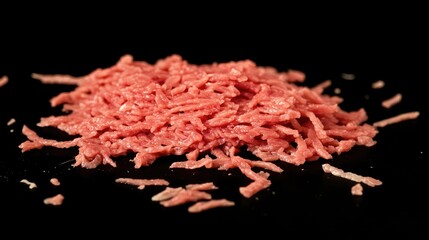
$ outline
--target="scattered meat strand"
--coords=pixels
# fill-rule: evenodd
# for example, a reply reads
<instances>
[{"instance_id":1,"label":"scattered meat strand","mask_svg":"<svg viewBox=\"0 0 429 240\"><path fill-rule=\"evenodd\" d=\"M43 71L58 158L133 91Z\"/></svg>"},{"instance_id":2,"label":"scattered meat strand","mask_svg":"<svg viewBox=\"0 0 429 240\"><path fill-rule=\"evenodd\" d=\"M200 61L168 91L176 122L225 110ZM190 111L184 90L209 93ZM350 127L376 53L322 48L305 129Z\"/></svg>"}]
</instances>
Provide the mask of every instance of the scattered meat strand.
<instances>
[{"instance_id":1,"label":"scattered meat strand","mask_svg":"<svg viewBox=\"0 0 429 240\"><path fill-rule=\"evenodd\" d=\"M402 98L402 94L400 93L398 93L396 94L390 98L389 98L385 100L381 102L383 103L381 103L384 108L390 108L397 104L401 102Z\"/></svg>"},{"instance_id":2,"label":"scattered meat strand","mask_svg":"<svg viewBox=\"0 0 429 240\"><path fill-rule=\"evenodd\" d=\"M92 169L102 164L116 167L115 157L136 153L132 160L136 168L147 167L162 156L177 155L186 155L186 160L175 162L171 166L189 169L212 168L223 170L237 168L252 181L248 186L238 188L242 195L249 198L270 186L269 173L283 171L273 161L282 161L296 165L320 159L331 159L333 154L342 154L357 145L372 146L377 142L373 140L378 131L375 126L365 123L367 115L363 108L348 113L339 107L342 97L323 95L323 90L330 84L328 80L313 88L293 84L304 81L305 74L296 70L280 72L271 67L262 67L249 60L199 65L190 64L178 55L171 55L152 64L142 61L134 61L131 55L124 55L113 67L102 69L97 69L86 76L76 77L65 75L32 74L33 77L45 83L76 84L74 91L61 93L51 99L52 107L63 105L64 115L42 117L37 127L55 127L69 134L77 137L69 142L43 138L24 124L22 132L28 139L19 145L22 152L49 146L61 148L78 147L74 165ZM239 156L243 146L261 160L246 159ZM254 168L267 170L255 173Z\"/></svg>"},{"instance_id":3,"label":"scattered meat strand","mask_svg":"<svg viewBox=\"0 0 429 240\"><path fill-rule=\"evenodd\" d=\"M208 183L194 184L190 184L186 185L186 189L193 190L201 190L199 191L206 190L214 190L219 188L213 184L215 183L211 182L206 182Z\"/></svg>"},{"instance_id":4,"label":"scattered meat strand","mask_svg":"<svg viewBox=\"0 0 429 240\"><path fill-rule=\"evenodd\" d=\"M203 199L207 200L212 198L210 194L202 191L218 189L212 182L206 182L208 183L190 184L186 185L185 188L181 187L174 188L170 187L167 187L162 191L151 197L153 201L159 201L163 206L168 207L180 205L189 202L194 202Z\"/></svg>"},{"instance_id":5,"label":"scattered meat strand","mask_svg":"<svg viewBox=\"0 0 429 240\"><path fill-rule=\"evenodd\" d=\"M413 111L411 112L403 113L389 118L378 121L373 123L373 126L378 128L381 127L385 127L385 126L401 122L403 121L417 119L420 114L420 112L418 111Z\"/></svg>"},{"instance_id":6,"label":"scattered meat strand","mask_svg":"<svg viewBox=\"0 0 429 240\"><path fill-rule=\"evenodd\" d=\"M234 202L226 199L211 199L213 200L201 201L197 202L189 207L188 210L188 212L192 213L196 213L204 211L215 208L221 207L225 207L234 206L235 204Z\"/></svg>"},{"instance_id":7,"label":"scattered meat strand","mask_svg":"<svg viewBox=\"0 0 429 240\"><path fill-rule=\"evenodd\" d=\"M32 73L31 77L40 81L43 83L48 84L60 84L73 85L77 85L81 80L81 78L63 74L44 74Z\"/></svg>"},{"instance_id":8,"label":"scattered meat strand","mask_svg":"<svg viewBox=\"0 0 429 240\"><path fill-rule=\"evenodd\" d=\"M114 181L118 183L123 183L137 186L139 190L140 189L144 189L146 185L156 185L160 186L165 185L163 186L169 185L169 182L163 179L144 179L126 178L118 178Z\"/></svg>"},{"instance_id":9,"label":"scattered meat strand","mask_svg":"<svg viewBox=\"0 0 429 240\"><path fill-rule=\"evenodd\" d=\"M52 205L57 206L62 205L62 204L64 200L64 196L61 194L57 194L51 197L45 198L43 201L44 204L48 205Z\"/></svg>"},{"instance_id":10,"label":"scattered meat strand","mask_svg":"<svg viewBox=\"0 0 429 240\"><path fill-rule=\"evenodd\" d=\"M180 192L186 189L182 188L184 187L179 187L175 188L171 187L166 187L164 190L158 193L153 196L152 196L151 200L154 201L162 201L173 198L175 196Z\"/></svg>"},{"instance_id":11,"label":"scattered meat strand","mask_svg":"<svg viewBox=\"0 0 429 240\"><path fill-rule=\"evenodd\" d=\"M188 212L193 213L201 212L210 209L221 207L233 206L236 204L234 202L226 199L212 199L211 194L202 191L212 190L219 189L211 182L205 182L207 183L189 184L184 187L177 187L175 188L167 186L164 190L151 197L152 201L157 201L165 207L171 207L180 205L185 204L191 202L196 202L188 208Z\"/></svg>"},{"instance_id":12,"label":"scattered meat strand","mask_svg":"<svg viewBox=\"0 0 429 240\"><path fill-rule=\"evenodd\" d=\"M178 191L177 194L172 197L171 198L160 201L160 204L165 207L171 207L181 205L190 202L195 202L201 200L211 200L212 198L211 194L202 191L189 189L183 189L182 191Z\"/></svg>"},{"instance_id":13,"label":"scattered meat strand","mask_svg":"<svg viewBox=\"0 0 429 240\"><path fill-rule=\"evenodd\" d=\"M0 87L2 87L8 83L9 79L7 76L2 76L0 79Z\"/></svg>"},{"instance_id":14,"label":"scattered meat strand","mask_svg":"<svg viewBox=\"0 0 429 240\"><path fill-rule=\"evenodd\" d=\"M322 168L325 173L331 173L332 175L347 179L356 182L360 183L361 182L371 187L382 185L382 181L379 180L372 177L367 176L363 176L350 172L345 172L341 169L333 166L329 164L325 163L326 164L322 164Z\"/></svg>"}]
</instances>

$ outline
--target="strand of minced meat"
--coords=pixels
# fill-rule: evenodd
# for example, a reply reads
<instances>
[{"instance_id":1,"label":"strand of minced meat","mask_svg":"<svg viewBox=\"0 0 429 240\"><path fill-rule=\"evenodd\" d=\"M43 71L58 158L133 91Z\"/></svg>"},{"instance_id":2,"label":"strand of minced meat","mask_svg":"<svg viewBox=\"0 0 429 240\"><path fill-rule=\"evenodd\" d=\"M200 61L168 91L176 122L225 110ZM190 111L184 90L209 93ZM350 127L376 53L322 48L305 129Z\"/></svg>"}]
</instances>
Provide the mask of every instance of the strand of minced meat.
<instances>
[{"instance_id":1,"label":"strand of minced meat","mask_svg":"<svg viewBox=\"0 0 429 240\"><path fill-rule=\"evenodd\" d=\"M321 165L324 172L329 173L333 174L332 175L351 180L356 182L359 183L361 182L366 184L367 185L372 187L382 185L382 181L379 180L372 177L367 176L363 176L350 172L345 172L341 169L333 166L329 164L326 163Z\"/></svg>"},{"instance_id":2,"label":"strand of minced meat","mask_svg":"<svg viewBox=\"0 0 429 240\"><path fill-rule=\"evenodd\" d=\"M165 207L171 207L181 205L190 202L196 202L200 200L211 200L212 198L211 194L208 193L203 191L190 189L181 189L183 190L177 192L177 194L172 197L171 198L160 201L160 204Z\"/></svg>"},{"instance_id":3,"label":"strand of minced meat","mask_svg":"<svg viewBox=\"0 0 429 240\"><path fill-rule=\"evenodd\" d=\"M77 84L82 80L79 78L68 75L60 74L49 75L51 74L42 74L34 73L30 76L32 76L32 78L39 80L43 83L48 84L62 84L75 85Z\"/></svg>"},{"instance_id":4,"label":"strand of minced meat","mask_svg":"<svg viewBox=\"0 0 429 240\"><path fill-rule=\"evenodd\" d=\"M96 70L85 76L76 78L62 75L32 75L45 83L77 83L73 91L61 93L51 99L51 106L63 105L64 115L42 117L37 127L55 127L77 137L71 141L59 142L37 136L36 132L24 125L23 132L29 139L19 146L23 152L47 146L60 147L77 147L79 151L74 166L93 168L101 164L116 166L115 157L135 153L133 160L135 168L149 166L161 156L176 155L186 155L187 160L171 164L171 166L192 169L204 167L225 170L237 168L252 181L249 185L241 187L240 192L247 198L270 186L269 172L255 172L254 168L261 168L267 171L282 172L273 162L278 160L297 165L322 158L331 159L333 154L340 154L349 150L356 145L372 146L376 143L373 139L377 133L376 127L366 123L367 115L364 109L347 112L338 107L342 100L337 96L324 95L323 90L330 82L311 88L293 84L304 81L305 75L298 71L279 72L275 68L258 66L250 60L200 65L189 64L178 55L173 55L152 64L142 61L134 61L131 55L125 55L113 67ZM244 147L261 160L249 160L239 156L240 147Z\"/></svg>"},{"instance_id":5,"label":"strand of minced meat","mask_svg":"<svg viewBox=\"0 0 429 240\"><path fill-rule=\"evenodd\" d=\"M193 184L189 184L184 187L186 188L180 187L173 188L167 186L164 190L151 197L153 201L157 201L165 207L171 207L180 205L191 202L195 203L188 207L188 212L193 213L200 212L219 207L223 207L234 206L235 204L234 202L223 198L221 199L212 199L211 194L202 191L218 189L212 182L205 182L207 183Z\"/></svg>"},{"instance_id":6,"label":"strand of minced meat","mask_svg":"<svg viewBox=\"0 0 429 240\"><path fill-rule=\"evenodd\" d=\"M398 93L393 96L385 100L381 103L384 108L390 108L397 104L401 102L402 98L402 94L400 93Z\"/></svg>"},{"instance_id":7,"label":"strand of minced meat","mask_svg":"<svg viewBox=\"0 0 429 240\"><path fill-rule=\"evenodd\" d=\"M417 119L420 114L420 112L418 111L411 111L413 112L408 112L399 114L392 117L381 120L373 123L373 126L378 127L384 127L388 125L394 124L400 122L408 120Z\"/></svg>"},{"instance_id":8,"label":"strand of minced meat","mask_svg":"<svg viewBox=\"0 0 429 240\"><path fill-rule=\"evenodd\" d=\"M163 179L144 179L126 178L118 178L114 181L118 183L123 183L137 186L138 188L142 190L143 189L148 185L162 185L166 186L169 185L169 182Z\"/></svg>"},{"instance_id":9,"label":"strand of minced meat","mask_svg":"<svg viewBox=\"0 0 429 240\"><path fill-rule=\"evenodd\" d=\"M221 207L225 207L234 206L235 204L234 202L226 199L210 199L212 200L200 201L199 201L195 203L188 208L188 212L195 213L205 211L209 209Z\"/></svg>"}]
</instances>

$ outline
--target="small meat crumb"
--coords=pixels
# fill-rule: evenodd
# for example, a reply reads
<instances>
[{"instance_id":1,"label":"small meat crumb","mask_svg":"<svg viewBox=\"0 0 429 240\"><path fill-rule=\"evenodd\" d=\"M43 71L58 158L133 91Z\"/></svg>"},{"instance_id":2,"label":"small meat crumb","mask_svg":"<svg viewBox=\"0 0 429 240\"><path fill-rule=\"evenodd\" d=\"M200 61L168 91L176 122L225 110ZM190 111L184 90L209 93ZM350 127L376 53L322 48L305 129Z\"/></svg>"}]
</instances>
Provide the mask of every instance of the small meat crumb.
<instances>
[{"instance_id":1,"label":"small meat crumb","mask_svg":"<svg viewBox=\"0 0 429 240\"><path fill-rule=\"evenodd\" d=\"M50 181L51 184L55 186L59 186L60 184L59 180L56 178L51 178Z\"/></svg>"},{"instance_id":2,"label":"small meat crumb","mask_svg":"<svg viewBox=\"0 0 429 240\"><path fill-rule=\"evenodd\" d=\"M342 73L341 76L343 79L348 80L353 80L355 79L355 75L353 74L346 73Z\"/></svg>"},{"instance_id":3,"label":"small meat crumb","mask_svg":"<svg viewBox=\"0 0 429 240\"><path fill-rule=\"evenodd\" d=\"M334 88L334 93L336 94L340 94L341 93L341 89L339 88Z\"/></svg>"},{"instance_id":4,"label":"small meat crumb","mask_svg":"<svg viewBox=\"0 0 429 240\"><path fill-rule=\"evenodd\" d=\"M360 183L356 183L356 184L352 186L351 190L351 194L357 196L362 196L363 194L363 188L361 184Z\"/></svg>"},{"instance_id":5,"label":"small meat crumb","mask_svg":"<svg viewBox=\"0 0 429 240\"><path fill-rule=\"evenodd\" d=\"M43 202L44 204L49 205L56 205L54 206L62 205L63 199L64 201L64 196L61 194L57 194L57 195L50 197L44 199Z\"/></svg>"},{"instance_id":6,"label":"small meat crumb","mask_svg":"<svg viewBox=\"0 0 429 240\"><path fill-rule=\"evenodd\" d=\"M20 182L28 185L29 189L33 189L38 187L37 186L34 182L31 182L26 179L22 179Z\"/></svg>"},{"instance_id":7,"label":"small meat crumb","mask_svg":"<svg viewBox=\"0 0 429 240\"><path fill-rule=\"evenodd\" d=\"M7 123L8 126L10 126L16 122L17 121L13 118L11 118Z\"/></svg>"},{"instance_id":8,"label":"small meat crumb","mask_svg":"<svg viewBox=\"0 0 429 240\"><path fill-rule=\"evenodd\" d=\"M380 89L384 87L385 86L385 82L382 80L378 80L372 83L372 88L375 89Z\"/></svg>"},{"instance_id":9,"label":"small meat crumb","mask_svg":"<svg viewBox=\"0 0 429 240\"><path fill-rule=\"evenodd\" d=\"M1 87L7 84L9 80L7 76L4 76L0 78L0 87Z\"/></svg>"}]
</instances>

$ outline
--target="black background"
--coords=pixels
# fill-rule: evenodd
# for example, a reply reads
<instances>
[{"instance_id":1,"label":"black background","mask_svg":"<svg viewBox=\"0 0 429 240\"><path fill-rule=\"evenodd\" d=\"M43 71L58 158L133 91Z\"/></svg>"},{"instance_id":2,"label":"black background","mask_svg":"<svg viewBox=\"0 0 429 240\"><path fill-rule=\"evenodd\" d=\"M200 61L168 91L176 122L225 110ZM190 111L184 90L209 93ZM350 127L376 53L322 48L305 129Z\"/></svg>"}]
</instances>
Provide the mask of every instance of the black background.
<instances>
[{"instance_id":1,"label":"black background","mask_svg":"<svg viewBox=\"0 0 429 240\"><path fill-rule=\"evenodd\" d=\"M223 5L219 8L208 6L185 11L161 5L157 6L119 8L115 5L95 8L78 7L78 11L72 6L55 6L51 9L31 11L32 7L12 14L3 7L2 31L0 39L0 76L9 75L9 83L0 89L0 133L2 155L0 159L0 202L4 218L3 229L25 222L40 223L39 230L49 229L52 225L106 232L110 229L140 229L149 233L154 226L205 225L207 229L221 229L234 226L248 226L240 229L252 232L314 235L344 239L363 237L367 239L383 239L387 236L428 237L428 201L427 112L425 84L427 80L427 50L424 19L419 7L390 6L375 9L368 7L352 13L352 6L325 12L317 6L283 8L279 6L262 7L258 5L251 9ZM320 166L324 161L309 163L299 167L278 163L286 170L281 174L271 174L272 187L247 200L238 194L238 187L247 184L247 179L235 170L232 176L218 170L170 171L167 165L177 158L163 158L146 169L133 169L127 158L118 159L118 168L102 167L91 170L70 167L75 153L73 149L66 150L46 149L22 154L17 147L24 139L20 133L23 123L34 127L41 117L59 113L59 109L51 109L48 99L63 91L71 91L73 87L44 85L30 78L31 73L85 75L97 68L111 67L123 54L132 54L135 60L152 62L176 53L191 63L198 64L250 59L260 65L273 66L280 70L295 69L304 71L307 75L306 85L311 86L328 79L333 80L333 85L326 92L333 95L333 87L340 87L345 100L342 106L345 110L367 109L370 123L407 111L421 111L419 119L382 128L376 138L378 144L371 148L356 148L328 162L345 170L382 179L384 185L374 188L365 188L363 197L352 196L349 191L353 183L323 173ZM148 188L142 191L135 188L114 183L115 177L166 177L176 186L194 182L213 181L221 187L212 194L217 197L228 197L236 202L236 206L194 214L187 213L186 206L164 208L149 199L159 188ZM403 93L403 100L399 105L387 110L380 107L380 102L398 92ZM45 206L42 202L45 197L59 192L66 196L62 206ZM24 178L35 181L40 187L32 190L18 181ZM386 81L386 87L378 90L371 89L371 83L380 79ZM39 131L46 136L67 137L52 129ZM341 73L353 73L357 77L352 82L341 78ZM58 188L49 184L50 177L58 177L62 183ZM9 127L5 125L13 117L17 122ZM271 226L257 230L253 226Z\"/></svg>"}]
</instances>

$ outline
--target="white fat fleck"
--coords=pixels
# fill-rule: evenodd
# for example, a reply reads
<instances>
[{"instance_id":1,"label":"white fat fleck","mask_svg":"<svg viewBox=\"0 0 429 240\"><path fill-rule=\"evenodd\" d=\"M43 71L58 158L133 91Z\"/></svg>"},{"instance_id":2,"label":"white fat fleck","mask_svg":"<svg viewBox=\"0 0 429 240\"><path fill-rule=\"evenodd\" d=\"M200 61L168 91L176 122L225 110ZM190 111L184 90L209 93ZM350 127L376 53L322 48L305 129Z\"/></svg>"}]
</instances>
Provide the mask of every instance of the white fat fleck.
<instances>
[{"instance_id":1,"label":"white fat fleck","mask_svg":"<svg viewBox=\"0 0 429 240\"><path fill-rule=\"evenodd\" d=\"M15 123L16 122L15 118L11 118L7 123L8 127L9 126Z\"/></svg>"},{"instance_id":2,"label":"white fat fleck","mask_svg":"<svg viewBox=\"0 0 429 240\"><path fill-rule=\"evenodd\" d=\"M341 93L341 89L339 88L335 88L334 91L335 94L340 94Z\"/></svg>"},{"instance_id":3,"label":"white fat fleck","mask_svg":"<svg viewBox=\"0 0 429 240\"><path fill-rule=\"evenodd\" d=\"M126 107L126 104L125 103L121 105L119 109L119 111L124 111Z\"/></svg>"},{"instance_id":4,"label":"white fat fleck","mask_svg":"<svg viewBox=\"0 0 429 240\"><path fill-rule=\"evenodd\" d=\"M348 80L353 80L355 79L355 75L354 74L346 73L342 73L341 76L343 79Z\"/></svg>"},{"instance_id":5,"label":"white fat fleck","mask_svg":"<svg viewBox=\"0 0 429 240\"><path fill-rule=\"evenodd\" d=\"M31 182L26 179L22 179L20 182L28 185L29 189L33 189L38 187L37 186L34 182Z\"/></svg>"}]
</instances>

